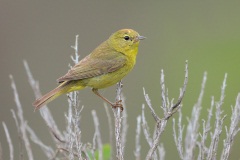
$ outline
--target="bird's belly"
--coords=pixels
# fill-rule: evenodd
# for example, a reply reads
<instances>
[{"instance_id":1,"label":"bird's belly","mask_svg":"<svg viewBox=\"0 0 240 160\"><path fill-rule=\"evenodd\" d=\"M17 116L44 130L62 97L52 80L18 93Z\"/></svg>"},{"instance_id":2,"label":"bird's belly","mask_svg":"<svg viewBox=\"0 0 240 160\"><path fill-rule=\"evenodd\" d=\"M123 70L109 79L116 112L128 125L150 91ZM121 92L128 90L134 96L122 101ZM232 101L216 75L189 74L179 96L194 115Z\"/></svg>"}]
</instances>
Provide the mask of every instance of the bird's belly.
<instances>
[{"instance_id":1,"label":"bird's belly","mask_svg":"<svg viewBox=\"0 0 240 160\"><path fill-rule=\"evenodd\" d=\"M82 81L85 81L86 86L98 89L105 88L113 85L120 81L131 69L132 68L121 68L120 70L110 73L105 74L100 76L94 77L84 80Z\"/></svg>"}]
</instances>

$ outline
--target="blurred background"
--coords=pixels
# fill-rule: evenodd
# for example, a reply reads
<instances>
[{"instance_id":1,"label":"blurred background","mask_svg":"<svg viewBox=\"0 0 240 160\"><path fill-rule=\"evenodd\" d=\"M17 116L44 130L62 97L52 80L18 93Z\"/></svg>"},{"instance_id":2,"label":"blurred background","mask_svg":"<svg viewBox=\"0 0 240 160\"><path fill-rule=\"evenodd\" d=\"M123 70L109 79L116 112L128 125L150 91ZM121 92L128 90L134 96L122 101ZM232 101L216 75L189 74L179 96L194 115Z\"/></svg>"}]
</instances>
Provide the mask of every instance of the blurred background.
<instances>
[{"instance_id":1,"label":"blurred background","mask_svg":"<svg viewBox=\"0 0 240 160\"><path fill-rule=\"evenodd\" d=\"M228 115L224 125L228 124L231 111L231 105L235 105L235 100L240 88L240 76L239 72L240 66L240 1L171 1L152 2L148 1L143 2L137 1L107 1L103 2L97 1L33 1L29 0L17 1L0 0L0 72L1 76L0 83L0 122L4 121L7 125L13 142L15 146L15 157L17 157L18 149L18 139L17 130L10 109L16 109L8 75L12 74L15 80L27 123L34 129L39 137L48 145L52 145L48 129L40 116L39 112L34 112L32 103L35 99L33 92L30 87L23 64L23 60L27 61L35 79L39 81L42 93L45 93L57 86L56 79L65 74L69 69L68 65L72 63L70 56L74 54L74 50L70 47L75 41L75 35L79 34L79 49L81 58L87 55L98 45L105 40L114 32L123 28L133 28L148 39L141 41L136 67L123 81L124 86L123 91L126 98L129 128L126 147L126 159L134 159L136 117L141 113L141 107L144 102L143 87L150 96L152 103L158 114L162 115L160 95L160 70L164 69L166 82L169 92L169 97L177 99L179 92L179 88L183 85L185 60L189 60L189 82L183 104L183 122L186 123L193 106L197 101L204 72L207 71L208 75L201 114L201 118L206 118L212 95L215 96L215 100L219 100L220 90L225 73L228 74L225 100L223 105L224 113ZM94 132L94 126L90 110L96 110L99 118L103 142L108 144L108 127L106 115L102 100L93 94L89 88L80 92L81 103L84 107L81 118L82 141L91 143ZM67 110L67 96L62 96L48 105L60 129L64 130L66 125L64 114ZM170 120L161 140L166 149L166 159L179 159L172 135L172 124ZM2 124L0 130L0 142L3 147L4 159L9 159L9 151ZM240 136L238 135L232 149L230 159L239 158ZM101 90L102 94L113 101L115 97L115 86ZM144 158L149 148L142 133L142 158ZM33 144L34 154L35 159L42 159L43 154L39 148ZM154 121L148 109L146 115L152 132L154 128ZM225 136L225 129L221 137ZM177 114L173 117L178 118ZM223 150L220 146L219 151Z\"/></svg>"}]
</instances>

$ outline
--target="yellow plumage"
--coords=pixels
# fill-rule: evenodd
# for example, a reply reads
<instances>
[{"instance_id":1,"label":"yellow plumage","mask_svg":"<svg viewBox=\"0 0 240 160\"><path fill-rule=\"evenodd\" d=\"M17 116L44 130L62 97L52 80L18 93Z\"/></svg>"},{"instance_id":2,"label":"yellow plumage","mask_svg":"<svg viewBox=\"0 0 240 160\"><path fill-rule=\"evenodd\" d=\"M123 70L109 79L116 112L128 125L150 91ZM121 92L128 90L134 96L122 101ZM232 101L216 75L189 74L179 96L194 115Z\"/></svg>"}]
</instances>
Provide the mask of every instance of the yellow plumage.
<instances>
[{"instance_id":1,"label":"yellow plumage","mask_svg":"<svg viewBox=\"0 0 240 160\"><path fill-rule=\"evenodd\" d=\"M67 74L57 80L60 84L59 86L42 97L36 100L33 104L37 110L39 108L63 94L78 90L84 89L86 87L92 87L95 94L96 94L109 103L113 106L113 104L99 94L96 90L103 88L116 84L118 82L131 71L136 61L136 57L138 50L139 40L146 38L141 36L135 31L131 29L122 29L112 34L106 41L101 44L87 56L84 58L70 70Z\"/></svg>"}]
</instances>

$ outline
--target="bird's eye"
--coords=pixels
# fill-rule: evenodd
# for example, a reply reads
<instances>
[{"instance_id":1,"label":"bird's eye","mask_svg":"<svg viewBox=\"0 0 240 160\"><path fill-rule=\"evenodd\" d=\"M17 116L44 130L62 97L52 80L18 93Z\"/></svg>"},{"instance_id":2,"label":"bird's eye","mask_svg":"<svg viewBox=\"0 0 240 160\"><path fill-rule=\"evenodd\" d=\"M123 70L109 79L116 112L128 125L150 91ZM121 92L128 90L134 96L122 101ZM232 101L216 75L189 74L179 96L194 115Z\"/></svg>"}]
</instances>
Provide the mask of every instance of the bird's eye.
<instances>
[{"instance_id":1,"label":"bird's eye","mask_svg":"<svg viewBox=\"0 0 240 160\"><path fill-rule=\"evenodd\" d=\"M124 38L125 40L129 40L131 38L129 36L125 36Z\"/></svg>"}]
</instances>

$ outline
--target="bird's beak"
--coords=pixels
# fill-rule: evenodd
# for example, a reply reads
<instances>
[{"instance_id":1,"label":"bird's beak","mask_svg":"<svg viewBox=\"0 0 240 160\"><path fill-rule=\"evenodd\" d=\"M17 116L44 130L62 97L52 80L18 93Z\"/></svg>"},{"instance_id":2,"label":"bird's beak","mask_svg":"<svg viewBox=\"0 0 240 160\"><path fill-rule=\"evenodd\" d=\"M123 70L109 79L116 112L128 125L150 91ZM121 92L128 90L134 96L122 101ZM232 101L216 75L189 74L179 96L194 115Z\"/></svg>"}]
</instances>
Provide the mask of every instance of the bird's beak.
<instances>
[{"instance_id":1,"label":"bird's beak","mask_svg":"<svg viewBox=\"0 0 240 160\"><path fill-rule=\"evenodd\" d=\"M146 37L142 36L138 35L140 36L137 36L137 39L140 40L146 39Z\"/></svg>"}]
</instances>

